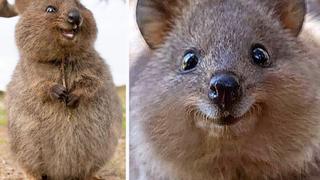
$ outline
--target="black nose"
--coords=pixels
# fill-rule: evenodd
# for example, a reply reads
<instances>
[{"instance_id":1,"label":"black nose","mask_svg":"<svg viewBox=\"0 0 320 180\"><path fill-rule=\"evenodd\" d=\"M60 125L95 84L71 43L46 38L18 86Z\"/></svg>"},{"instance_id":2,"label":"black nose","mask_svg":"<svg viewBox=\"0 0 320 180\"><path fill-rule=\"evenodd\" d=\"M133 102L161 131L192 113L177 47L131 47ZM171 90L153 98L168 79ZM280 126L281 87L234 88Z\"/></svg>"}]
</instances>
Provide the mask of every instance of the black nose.
<instances>
[{"instance_id":1,"label":"black nose","mask_svg":"<svg viewBox=\"0 0 320 180\"><path fill-rule=\"evenodd\" d=\"M239 82L235 76L231 74L218 74L220 75L216 75L211 79L210 84L209 97L222 111L229 110L232 105L238 100L240 95L241 95Z\"/></svg>"},{"instance_id":2,"label":"black nose","mask_svg":"<svg viewBox=\"0 0 320 180\"><path fill-rule=\"evenodd\" d=\"M79 11L76 9L72 9L68 14L68 22L73 25L78 25L79 27L82 23L82 18Z\"/></svg>"}]
</instances>

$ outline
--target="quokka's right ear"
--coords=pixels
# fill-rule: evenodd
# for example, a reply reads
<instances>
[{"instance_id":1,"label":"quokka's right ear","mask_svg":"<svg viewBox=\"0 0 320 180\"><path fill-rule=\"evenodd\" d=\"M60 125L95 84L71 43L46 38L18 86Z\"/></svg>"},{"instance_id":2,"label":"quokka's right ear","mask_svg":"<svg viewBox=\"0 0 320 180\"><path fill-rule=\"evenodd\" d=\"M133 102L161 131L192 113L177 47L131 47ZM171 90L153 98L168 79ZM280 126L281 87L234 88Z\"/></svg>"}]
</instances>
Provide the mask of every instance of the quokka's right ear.
<instances>
[{"instance_id":1,"label":"quokka's right ear","mask_svg":"<svg viewBox=\"0 0 320 180\"><path fill-rule=\"evenodd\" d=\"M187 0L138 0L136 11L136 18L138 26L142 35L147 43L151 49L155 49L164 42L164 40L168 33L171 29L173 24L174 19L179 13L179 8L181 12L181 7L182 3L187 3Z\"/></svg>"}]
</instances>

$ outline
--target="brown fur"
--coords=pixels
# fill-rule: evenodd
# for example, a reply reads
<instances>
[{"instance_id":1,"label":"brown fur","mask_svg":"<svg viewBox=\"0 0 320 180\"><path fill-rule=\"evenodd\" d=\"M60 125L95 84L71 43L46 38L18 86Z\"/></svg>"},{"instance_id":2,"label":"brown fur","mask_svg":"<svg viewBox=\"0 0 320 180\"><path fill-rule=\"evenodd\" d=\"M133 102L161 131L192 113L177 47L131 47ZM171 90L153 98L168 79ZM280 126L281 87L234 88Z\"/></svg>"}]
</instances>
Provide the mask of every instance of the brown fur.
<instances>
[{"instance_id":1,"label":"brown fur","mask_svg":"<svg viewBox=\"0 0 320 180\"><path fill-rule=\"evenodd\" d=\"M121 126L121 107L109 69L94 48L97 30L93 14L76 0L68 1L46 0L33 0L21 13L21 17L16 27L16 41L21 57L7 90L6 104L8 109L10 143L13 154L17 161L29 176L39 179L44 175L53 180L68 179L89 179L109 160L115 150L120 132ZM60 28L67 29L73 28L67 21L67 14L72 9L78 9L83 19L83 23L73 40L69 40L62 36ZM51 14L45 12L47 5L55 5L58 9L57 13ZM67 96L62 100L57 98L63 94Z\"/></svg>"},{"instance_id":2,"label":"brown fur","mask_svg":"<svg viewBox=\"0 0 320 180\"><path fill-rule=\"evenodd\" d=\"M15 0L15 5L17 12L21 13L25 11L25 10L28 6L33 0Z\"/></svg>"},{"instance_id":3,"label":"brown fur","mask_svg":"<svg viewBox=\"0 0 320 180\"><path fill-rule=\"evenodd\" d=\"M148 60L140 60L147 63L142 73L132 73L139 77L131 91L130 111L130 121L131 179L180 179L185 180L206 179L219 180L242 179L310 179L319 175L318 160L320 137L319 129L320 125L319 116L320 106L319 91L320 85L319 74L320 62L315 47L311 48L310 43L305 36L296 37L300 31L304 18L305 8L303 0L290 1L226 0L217 0L175 1L163 7L158 0L146 3L140 0L137 15L139 27L147 42L153 49ZM230 71L241 77L241 84L244 90L241 100L233 107L233 114L242 115L240 121L230 126L220 126L214 123L216 106L207 98L209 82L213 74L222 71ZM249 51L253 43L260 43L267 47L274 65L268 68L262 68L251 63ZM196 70L187 74L178 73L184 51L190 48L201 49L201 60ZM165 16L157 13L172 13ZM154 33L165 34L160 37ZM153 15L158 16L152 22ZM154 12L151 14L144 14L144 12Z\"/></svg>"}]
</instances>

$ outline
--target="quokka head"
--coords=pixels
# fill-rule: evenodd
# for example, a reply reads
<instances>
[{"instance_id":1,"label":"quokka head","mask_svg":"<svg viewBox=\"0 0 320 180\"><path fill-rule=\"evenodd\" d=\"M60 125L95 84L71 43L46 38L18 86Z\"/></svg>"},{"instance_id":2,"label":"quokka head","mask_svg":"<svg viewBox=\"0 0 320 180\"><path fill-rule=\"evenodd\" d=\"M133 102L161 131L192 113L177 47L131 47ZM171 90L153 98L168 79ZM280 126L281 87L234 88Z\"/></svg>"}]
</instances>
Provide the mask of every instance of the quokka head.
<instances>
[{"instance_id":1,"label":"quokka head","mask_svg":"<svg viewBox=\"0 0 320 180\"><path fill-rule=\"evenodd\" d=\"M53 60L50 58L57 58L79 53L93 47L96 38L97 30L96 24L92 13L77 0L70 0L66 1L58 0L16 0L16 6L21 17L16 27L16 39L18 47L23 54L29 56L33 59L42 60Z\"/></svg>"},{"instance_id":2,"label":"quokka head","mask_svg":"<svg viewBox=\"0 0 320 180\"><path fill-rule=\"evenodd\" d=\"M316 70L307 54L307 51L298 37L302 28L306 11L304 0L276 0L268 1L242 0L238 1L228 0L200 0L192 1L170 0L139 0L137 7L137 23L144 38L152 51L152 57L141 79L143 94L149 94L149 100L145 100L144 113L148 119L146 127L153 133L152 137L160 137L159 133L169 133L170 129L176 132L184 131L182 127L190 126L193 130L220 138L237 139L253 133L261 136L290 137L298 136L301 131L307 131L301 126L310 127L310 109L314 109L314 99L317 95L314 79ZM160 132L159 128L166 129Z\"/></svg>"}]
</instances>

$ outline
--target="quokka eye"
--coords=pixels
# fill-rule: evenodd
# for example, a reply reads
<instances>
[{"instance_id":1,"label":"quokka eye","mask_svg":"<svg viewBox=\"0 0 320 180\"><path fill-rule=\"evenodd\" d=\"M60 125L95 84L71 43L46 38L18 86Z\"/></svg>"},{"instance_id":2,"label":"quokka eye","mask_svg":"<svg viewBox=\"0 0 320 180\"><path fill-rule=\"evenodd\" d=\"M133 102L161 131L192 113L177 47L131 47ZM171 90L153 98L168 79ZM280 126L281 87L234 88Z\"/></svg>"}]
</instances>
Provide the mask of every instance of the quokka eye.
<instances>
[{"instance_id":1,"label":"quokka eye","mask_svg":"<svg viewBox=\"0 0 320 180\"><path fill-rule=\"evenodd\" d=\"M57 12L57 8L51 5L50 5L46 8L46 12L49 13L56 13Z\"/></svg>"},{"instance_id":2,"label":"quokka eye","mask_svg":"<svg viewBox=\"0 0 320 180\"><path fill-rule=\"evenodd\" d=\"M183 57L182 65L181 66L181 71L183 72L187 72L191 71L195 69L199 62L199 56L197 52L195 50L191 49L186 51Z\"/></svg>"},{"instance_id":3,"label":"quokka eye","mask_svg":"<svg viewBox=\"0 0 320 180\"><path fill-rule=\"evenodd\" d=\"M270 57L268 52L264 46L260 44L256 44L252 46L251 51L251 56L253 64L260 65L258 66L264 67L268 67L272 64L271 63Z\"/></svg>"}]
</instances>

